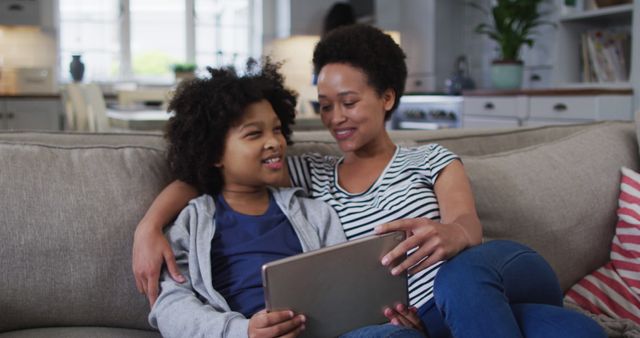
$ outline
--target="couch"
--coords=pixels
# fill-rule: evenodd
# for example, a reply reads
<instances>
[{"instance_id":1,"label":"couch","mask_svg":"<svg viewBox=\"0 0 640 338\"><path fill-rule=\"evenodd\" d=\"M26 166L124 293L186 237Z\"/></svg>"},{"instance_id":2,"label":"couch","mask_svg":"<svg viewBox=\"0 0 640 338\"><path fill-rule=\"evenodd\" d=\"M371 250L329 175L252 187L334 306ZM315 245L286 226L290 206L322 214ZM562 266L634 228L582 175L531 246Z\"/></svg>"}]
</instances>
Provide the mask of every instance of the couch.
<instances>
[{"instance_id":1,"label":"couch","mask_svg":"<svg viewBox=\"0 0 640 338\"><path fill-rule=\"evenodd\" d=\"M148 306L145 297L137 292L131 270L131 249L134 229L153 199L171 179L165 163L165 143L160 134L96 134L41 132L0 132L0 337L159 337L147 322ZM551 263L565 290L585 275L607 261L616 219L616 206L619 189L619 168L625 166L637 171L640 164L635 126L630 122L602 122L592 124L494 130L395 131L391 135L396 142L406 144L437 142L461 155L471 182L486 239L511 239L525 243L536 249ZM337 153L337 149L326 132L298 132L293 136L297 143L288 150L292 154L313 151Z\"/></svg>"}]
</instances>

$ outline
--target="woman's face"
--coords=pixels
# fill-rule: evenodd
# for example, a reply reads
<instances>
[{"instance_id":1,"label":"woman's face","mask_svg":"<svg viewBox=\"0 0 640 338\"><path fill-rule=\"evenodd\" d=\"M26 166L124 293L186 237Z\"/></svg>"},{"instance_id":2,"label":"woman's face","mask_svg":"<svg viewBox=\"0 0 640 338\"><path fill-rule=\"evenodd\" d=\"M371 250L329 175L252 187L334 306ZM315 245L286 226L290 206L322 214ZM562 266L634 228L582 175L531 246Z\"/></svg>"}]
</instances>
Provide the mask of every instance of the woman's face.
<instances>
[{"instance_id":1,"label":"woman's face","mask_svg":"<svg viewBox=\"0 0 640 338\"><path fill-rule=\"evenodd\" d=\"M225 147L221 161L216 165L221 169L224 179L224 190L249 192L263 189L269 185L277 185L280 181L284 171L284 159L286 148L286 140L281 131L281 123L268 100L263 100L247 106L244 111L244 115L237 125L231 128L226 134Z\"/></svg>"},{"instance_id":2,"label":"woman's face","mask_svg":"<svg viewBox=\"0 0 640 338\"><path fill-rule=\"evenodd\" d=\"M319 73L317 87L321 118L324 125L331 133L344 153L366 150L366 147L372 146L378 140L383 139L378 136L385 132L385 112L393 107L395 96L393 90L389 89L379 95L373 86L368 84L367 77L363 71L347 64L339 63L332 63L324 66Z\"/></svg>"}]
</instances>

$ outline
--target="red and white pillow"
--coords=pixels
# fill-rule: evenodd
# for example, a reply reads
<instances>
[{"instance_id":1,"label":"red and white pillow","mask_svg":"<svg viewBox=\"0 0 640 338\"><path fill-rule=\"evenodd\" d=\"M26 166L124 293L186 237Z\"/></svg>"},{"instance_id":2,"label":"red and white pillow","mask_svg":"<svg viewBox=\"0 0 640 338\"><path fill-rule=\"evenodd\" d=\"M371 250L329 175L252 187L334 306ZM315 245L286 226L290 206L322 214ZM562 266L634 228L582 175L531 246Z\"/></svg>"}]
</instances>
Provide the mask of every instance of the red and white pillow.
<instances>
[{"instance_id":1,"label":"red and white pillow","mask_svg":"<svg viewBox=\"0 0 640 338\"><path fill-rule=\"evenodd\" d=\"M613 239L609 262L582 279L567 292L566 299L577 304L582 308L594 314L603 314L613 318L629 319L640 325L640 174L623 166L622 170L621 191L619 199L618 218L615 235Z\"/></svg>"}]
</instances>

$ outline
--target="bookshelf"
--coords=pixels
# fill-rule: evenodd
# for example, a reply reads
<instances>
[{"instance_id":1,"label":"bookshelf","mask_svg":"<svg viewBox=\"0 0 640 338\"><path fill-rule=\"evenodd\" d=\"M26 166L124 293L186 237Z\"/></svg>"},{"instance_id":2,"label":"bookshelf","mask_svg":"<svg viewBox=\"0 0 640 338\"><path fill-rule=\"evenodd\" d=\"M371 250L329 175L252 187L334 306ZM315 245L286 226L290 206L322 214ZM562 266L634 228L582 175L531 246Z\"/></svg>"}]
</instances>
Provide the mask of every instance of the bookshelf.
<instances>
[{"instance_id":1,"label":"bookshelf","mask_svg":"<svg viewBox=\"0 0 640 338\"><path fill-rule=\"evenodd\" d=\"M620 5L594 9L579 11L581 12L560 16L559 21L564 22L578 21L582 20L586 21L593 20L615 20L617 19L628 20L631 16L633 12L633 4L627 4L623 5Z\"/></svg>"},{"instance_id":2,"label":"bookshelf","mask_svg":"<svg viewBox=\"0 0 640 338\"><path fill-rule=\"evenodd\" d=\"M634 32L638 32L639 25L634 18L638 5L637 3L626 4L586 10L566 15L561 15L557 17L555 58L553 74L553 83L559 87L600 88L632 88L637 81L635 69L640 63L637 42L637 36L634 36ZM629 77L625 81L585 82L582 66L583 54L582 45L585 32L600 30L605 31L616 27L627 29L630 33L629 52L627 61L629 69Z\"/></svg>"}]
</instances>

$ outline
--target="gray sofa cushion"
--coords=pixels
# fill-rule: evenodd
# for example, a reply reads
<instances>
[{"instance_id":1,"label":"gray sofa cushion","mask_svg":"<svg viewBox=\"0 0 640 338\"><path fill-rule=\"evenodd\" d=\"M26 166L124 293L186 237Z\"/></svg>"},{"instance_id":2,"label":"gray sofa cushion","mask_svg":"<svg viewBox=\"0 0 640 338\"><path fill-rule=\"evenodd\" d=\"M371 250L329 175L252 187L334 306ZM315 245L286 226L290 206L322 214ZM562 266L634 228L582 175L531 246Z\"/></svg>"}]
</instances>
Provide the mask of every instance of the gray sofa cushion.
<instances>
[{"instance_id":1,"label":"gray sofa cushion","mask_svg":"<svg viewBox=\"0 0 640 338\"><path fill-rule=\"evenodd\" d=\"M0 204L2 208L0 220L0 262L3 272L0 276L0 332L24 328L55 326L108 326L136 329L150 329L147 321L148 305L145 298L137 292L131 270L131 248L134 229L153 199L169 181L164 158L164 148L156 146L162 141L156 136L125 136L115 146L113 136L51 135L25 134L25 138L0 134Z\"/></svg>"},{"instance_id":2,"label":"gray sofa cushion","mask_svg":"<svg viewBox=\"0 0 640 338\"><path fill-rule=\"evenodd\" d=\"M628 123L606 123L588 127L559 140L512 151L482 156L463 156L463 161L471 182L479 215L484 227L484 234L488 239L507 238L527 244L540 252L551 264L558 275L563 289L567 289L582 277L608 260L610 243L614 233L621 165L637 170L639 165L637 144L633 125Z\"/></svg>"},{"instance_id":3,"label":"gray sofa cushion","mask_svg":"<svg viewBox=\"0 0 640 338\"><path fill-rule=\"evenodd\" d=\"M4 333L0 333L0 338L90 338L120 338L124 337L139 338L162 338L158 331L152 331L125 329L96 327L67 327L65 328L44 328L21 330Z\"/></svg>"}]
</instances>

